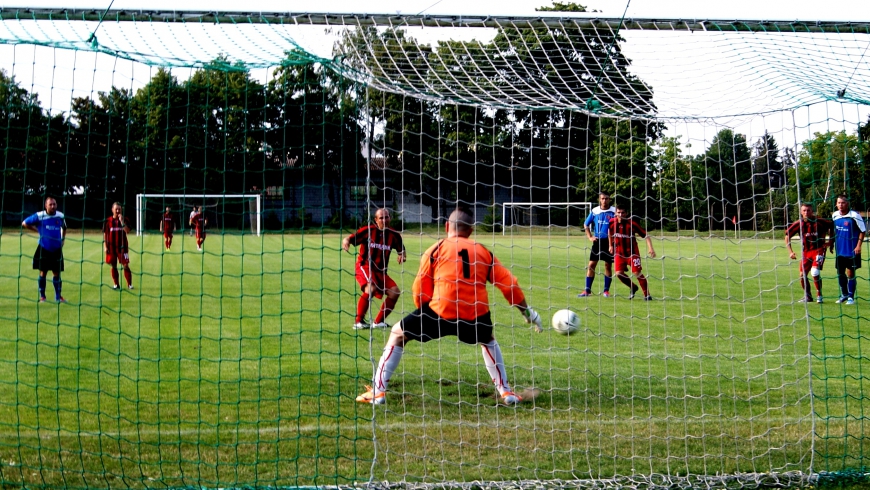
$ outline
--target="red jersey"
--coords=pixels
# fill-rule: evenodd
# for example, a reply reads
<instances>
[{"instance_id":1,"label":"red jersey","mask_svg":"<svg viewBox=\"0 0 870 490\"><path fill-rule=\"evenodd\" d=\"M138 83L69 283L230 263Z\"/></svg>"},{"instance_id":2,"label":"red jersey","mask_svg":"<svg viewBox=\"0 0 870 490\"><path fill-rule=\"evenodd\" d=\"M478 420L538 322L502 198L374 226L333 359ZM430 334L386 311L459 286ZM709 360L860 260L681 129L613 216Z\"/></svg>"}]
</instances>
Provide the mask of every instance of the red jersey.
<instances>
[{"instance_id":1,"label":"red jersey","mask_svg":"<svg viewBox=\"0 0 870 490\"><path fill-rule=\"evenodd\" d=\"M826 236L833 237L835 233L833 222L823 219L808 220L800 219L789 225L786 231L787 238L790 239L794 236L799 234L801 239L801 244L804 252L815 251L825 249L829 242Z\"/></svg>"},{"instance_id":2,"label":"red jersey","mask_svg":"<svg viewBox=\"0 0 870 490\"><path fill-rule=\"evenodd\" d=\"M613 246L614 254L623 257L630 257L634 255L640 255L636 237L638 234L642 239L647 237L647 233L641 226L631 219L626 219L621 222L616 218L611 218L608 233L610 242Z\"/></svg>"},{"instance_id":3,"label":"red jersey","mask_svg":"<svg viewBox=\"0 0 870 490\"><path fill-rule=\"evenodd\" d=\"M163 233L167 234L171 234L175 229L175 221L174 217L172 213L164 213L162 220L162 225Z\"/></svg>"},{"instance_id":4,"label":"red jersey","mask_svg":"<svg viewBox=\"0 0 870 490\"><path fill-rule=\"evenodd\" d=\"M390 228L386 228L381 231L374 223L361 228L354 234L350 236L350 244L361 248L357 260L357 264L370 266L374 270L382 272L386 271L388 267L391 250L395 250L399 253L404 253L405 249L402 238L400 233Z\"/></svg>"},{"instance_id":5,"label":"red jersey","mask_svg":"<svg viewBox=\"0 0 870 490\"><path fill-rule=\"evenodd\" d=\"M107 252L113 254L122 254L128 252L128 244L126 231L122 225L120 219L109 216L103 224L103 229L104 241L107 247ZM128 223L125 217L124 223Z\"/></svg>"},{"instance_id":6,"label":"red jersey","mask_svg":"<svg viewBox=\"0 0 870 490\"><path fill-rule=\"evenodd\" d=\"M200 232L204 231L205 221L205 215L202 213L197 213L190 219L193 223L195 230Z\"/></svg>"}]
</instances>

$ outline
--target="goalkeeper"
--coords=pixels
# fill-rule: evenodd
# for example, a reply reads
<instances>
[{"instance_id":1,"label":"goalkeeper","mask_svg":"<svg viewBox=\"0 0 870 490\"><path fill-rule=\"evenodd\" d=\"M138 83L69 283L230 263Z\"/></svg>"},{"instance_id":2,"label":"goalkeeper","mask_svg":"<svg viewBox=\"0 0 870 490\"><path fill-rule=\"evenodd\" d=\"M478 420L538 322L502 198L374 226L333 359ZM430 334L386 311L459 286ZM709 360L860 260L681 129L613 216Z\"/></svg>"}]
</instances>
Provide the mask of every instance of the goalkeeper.
<instances>
[{"instance_id":1,"label":"goalkeeper","mask_svg":"<svg viewBox=\"0 0 870 490\"><path fill-rule=\"evenodd\" d=\"M537 333L542 331L540 315L527 305L523 292L514 276L482 245L469 238L473 231L471 215L461 210L456 210L450 215L447 225L447 238L439 241L428 249L422 256L419 270L413 285L413 297L417 309L394 325L375 372L373 385L355 399L359 403L385 404L384 395L391 377L402 357L404 344L412 340L425 342L447 336L457 336L464 344L480 344L485 365L504 403L512 406L522 399L511 391L500 348L494 336L486 283L491 282L500 290L508 302L522 312L527 323L532 323Z\"/></svg>"}]
</instances>

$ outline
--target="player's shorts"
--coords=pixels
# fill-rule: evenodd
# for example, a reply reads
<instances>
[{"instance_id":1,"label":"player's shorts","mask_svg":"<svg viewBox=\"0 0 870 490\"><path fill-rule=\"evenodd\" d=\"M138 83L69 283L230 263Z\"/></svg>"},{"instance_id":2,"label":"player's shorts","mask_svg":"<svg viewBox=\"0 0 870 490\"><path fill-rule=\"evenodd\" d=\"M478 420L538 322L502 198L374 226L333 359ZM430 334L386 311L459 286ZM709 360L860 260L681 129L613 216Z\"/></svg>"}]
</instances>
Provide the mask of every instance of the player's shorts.
<instances>
[{"instance_id":1,"label":"player's shorts","mask_svg":"<svg viewBox=\"0 0 870 490\"><path fill-rule=\"evenodd\" d=\"M813 267L822 270L826 256L825 248L820 250L810 251L803 253L799 271L804 275L809 273Z\"/></svg>"},{"instance_id":2,"label":"player's shorts","mask_svg":"<svg viewBox=\"0 0 870 490\"><path fill-rule=\"evenodd\" d=\"M398 286L389 275L384 272L375 271L371 271L369 266L357 264L356 269L355 277L363 292L370 283L373 288L373 294L376 299L381 299L385 291Z\"/></svg>"},{"instance_id":3,"label":"player's shorts","mask_svg":"<svg viewBox=\"0 0 870 490\"><path fill-rule=\"evenodd\" d=\"M856 254L855 256L849 257L837 256L835 264L838 274L844 274L846 269L856 270L861 268L861 254Z\"/></svg>"},{"instance_id":4,"label":"player's shorts","mask_svg":"<svg viewBox=\"0 0 870 490\"><path fill-rule=\"evenodd\" d=\"M406 338L424 343L447 336L457 336L460 341L467 344L488 343L492 338L493 327L490 312L485 313L473 320L452 319L443 319L426 304L421 308L417 309L402 319L400 325Z\"/></svg>"},{"instance_id":5,"label":"player's shorts","mask_svg":"<svg viewBox=\"0 0 870 490\"><path fill-rule=\"evenodd\" d=\"M206 231L204 230L196 229L195 232L195 237L198 239L203 239L203 241L206 237Z\"/></svg>"},{"instance_id":6,"label":"player's shorts","mask_svg":"<svg viewBox=\"0 0 870 490\"><path fill-rule=\"evenodd\" d=\"M615 272L626 272L630 267L632 274L639 274L642 269L640 255L633 255L628 257L617 255L615 257Z\"/></svg>"},{"instance_id":7,"label":"player's shorts","mask_svg":"<svg viewBox=\"0 0 870 490\"><path fill-rule=\"evenodd\" d=\"M58 273L64 271L64 262L62 248L55 251L49 251L38 245L33 258L32 265L32 269L44 272L50 271Z\"/></svg>"},{"instance_id":8,"label":"player's shorts","mask_svg":"<svg viewBox=\"0 0 870 490\"><path fill-rule=\"evenodd\" d=\"M171 231L167 231L169 232L164 232L163 235L164 238L172 238L173 236L173 232Z\"/></svg>"},{"instance_id":9,"label":"player's shorts","mask_svg":"<svg viewBox=\"0 0 870 490\"><path fill-rule=\"evenodd\" d=\"M128 252L124 252L118 253L107 252L105 262L113 266L117 266L118 262L125 266L129 264L129 257Z\"/></svg>"},{"instance_id":10,"label":"player's shorts","mask_svg":"<svg viewBox=\"0 0 870 490\"><path fill-rule=\"evenodd\" d=\"M603 261L607 263L613 263L614 259L613 255L609 251L609 238L599 238L593 242L589 260L592 261Z\"/></svg>"}]
</instances>

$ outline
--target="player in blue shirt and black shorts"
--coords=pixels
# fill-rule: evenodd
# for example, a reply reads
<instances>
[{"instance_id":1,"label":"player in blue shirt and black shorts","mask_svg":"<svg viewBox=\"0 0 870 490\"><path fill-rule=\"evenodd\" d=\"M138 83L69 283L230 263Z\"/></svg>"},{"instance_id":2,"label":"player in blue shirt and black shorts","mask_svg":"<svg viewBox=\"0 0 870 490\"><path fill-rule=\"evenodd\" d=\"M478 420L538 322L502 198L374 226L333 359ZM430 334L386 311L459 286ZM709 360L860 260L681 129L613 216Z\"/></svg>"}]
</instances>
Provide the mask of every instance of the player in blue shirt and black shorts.
<instances>
[{"instance_id":1,"label":"player in blue shirt and black shorts","mask_svg":"<svg viewBox=\"0 0 870 490\"><path fill-rule=\"evenodd\" d=\"M56 301L60 303L66 302L61 293L62 284L60 274L64 269L64 262L62 249L67 229L63 213L57 211L57 201L52 197L47 197L44 202L44 210L37 213L25 219L22 223L23 227L39 234L38 245L34 255L32 265L33 269L39 271L38 283L39 301L42 302L46 301L45 293L47 271L53 271L53 284L56 295Z\"/></svg>"},{"instance_id":2,"label":"player in blue shirt and black shorts","mask_svg":"<svg viewBox=\"0 0 870 490\"><path fill-rule=\"evenodd\" d=\"M610 245L608 235L610 220L615 217L616 210L611 204L611 198L608 193L600 192L599 197L600 206L593 208L584 223L584 227L587 237L592 243L592 247L586 277L585 290L578 295L578 297L589 297L592 293L592 286L595 276L595 270L599 261L605 261L605 274L603 296L610 297L609 289L612 282L612 271L613 255L609 252Z\"/></svg>"},{"instance_id":3,"label":"player in blue shirt and black shorts","mask_svg":"<svg viewBox=\"0 0 870 490\"><path fill-rule=\"evenodd\" d=\"M834 248L836 249L836 265L841 294L836 303L854 304L854 300L857 282L855 275L855 270L861 268L861 251L866 229L863 219L858 213L850 209L850 203L846 195L838 195L836 203L837 208L832 217L835 230Z\"/></svg>"}]
</instances>

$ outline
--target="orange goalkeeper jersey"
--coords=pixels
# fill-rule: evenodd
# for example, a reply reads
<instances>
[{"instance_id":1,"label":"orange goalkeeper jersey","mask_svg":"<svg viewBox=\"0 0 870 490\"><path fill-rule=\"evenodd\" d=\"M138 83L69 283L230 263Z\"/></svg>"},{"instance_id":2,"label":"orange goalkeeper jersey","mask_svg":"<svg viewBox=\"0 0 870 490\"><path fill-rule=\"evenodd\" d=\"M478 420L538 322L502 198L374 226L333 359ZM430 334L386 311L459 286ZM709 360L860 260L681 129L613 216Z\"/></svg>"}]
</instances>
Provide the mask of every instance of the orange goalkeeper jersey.
<instances>
[{"instance_id":1,"label":"orange goalkeeper jersey","mask_svg":"<svg viewBox=\"0 0 870 490\"><path fill-rule=\"evenodd\" d=\"M413 295L415 304L419 309L424 303L429 303L430 308L445 319L473 320L489 311L487 282L491 282L497 287L512 306L521 303L524 299L524 294L515 277L482 245L469 238L451 237L439 241L428 249L422 256L419 270L413 285Z\"/></svg>"}]
</instances>

